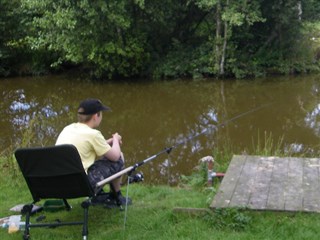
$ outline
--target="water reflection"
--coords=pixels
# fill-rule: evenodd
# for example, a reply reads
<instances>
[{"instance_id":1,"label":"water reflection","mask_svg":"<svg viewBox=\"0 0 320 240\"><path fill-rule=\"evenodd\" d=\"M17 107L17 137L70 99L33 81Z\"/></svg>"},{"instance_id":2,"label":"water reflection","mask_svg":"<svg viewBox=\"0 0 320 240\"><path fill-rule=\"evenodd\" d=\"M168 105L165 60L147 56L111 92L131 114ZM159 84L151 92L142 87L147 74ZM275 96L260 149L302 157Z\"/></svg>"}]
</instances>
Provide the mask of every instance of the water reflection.
<instances>
[{"instance_id":1,"label":"water reflection","mask_svg":"<svg viewBox=\"0 0 320 240\"><path fill-rule=\"evenodd\" d=\"M304 145L302 144L297 143L293 143L291 144L290 144L286 146L285 147L285 152L288 153L300 153L304 151Z\"/></svg>"},{"instance_id":2,"label":"water reflection","mask_svg":"<svg viewBox=\"0 0 320 240\"><path fill-rule=\"evenodd\" d=\"M315 135L319 136L320 138L320 102L319 104L315 106L313 110L311 112L307 113L307 117L306 115L305 120L306 125L314 131Z\"/></svg>"},{"instance_id":3,"label":"water reflection","mask_svg":"<svg viewBox=\"0 0 320 240\"><path fill-rule=\"evenodd\" d=\"M300 153L305 151L320 155L320 114L319 91L320 81L317 76L292 79L282 78L257 81L233 81L221 82L214 80L195 82L190 81L119 83L95 83L59 77L31 78L0 80L0 91L4 100L0 103L1 121L1 131L0 143L3 148L14 145L14 149L27 141L30 146L49 145L54 144L56 138L63 127L76 120L76 108L81 100L88 97L98 97L114 111L104 114L100 129L106 137L117 131L123 136L124 143L122 148L126 156L127 166L139 162L169 147L177 145L170 154L164 153L155 160L141 167L147 182L176 184L182 174L190 174L200 158L211 154L226 142L240 153L244 151L250 153L260 133L271 133L276 143L279 138L283 139L284 150L288 152ZM240 114L270 102L275 102L272 106L245 116L223 125L222 123ZM261 134L260 141L264 140Z\"/></svg>"},{"instance_id":4,"label":"water reflection","mask_svg":"<svg viewBox=\"0 0 320 240\"><path fill-rule=\"evenodd\" d=\"M22 145L24 141L28 140L30 145L46 145L46 139L57 136L57 131L54 125L52 125L52 119L57 118L59 114L54 108L54 104L49 102L52 100L48 97L49 103L39 101L36 96L31 96L27 93L25 89L16 89L18 90L9 91L6 95L7 103L9 107L1 110L7 113L6 114L10 123L9 126L11 130L11 136L15 143L15 147ZM65 107L64 111L68 111L68 107ZM4 137L10 137L9 135ZM12 143L12 139L10 142Z\"/></svg>"}]
</instances>

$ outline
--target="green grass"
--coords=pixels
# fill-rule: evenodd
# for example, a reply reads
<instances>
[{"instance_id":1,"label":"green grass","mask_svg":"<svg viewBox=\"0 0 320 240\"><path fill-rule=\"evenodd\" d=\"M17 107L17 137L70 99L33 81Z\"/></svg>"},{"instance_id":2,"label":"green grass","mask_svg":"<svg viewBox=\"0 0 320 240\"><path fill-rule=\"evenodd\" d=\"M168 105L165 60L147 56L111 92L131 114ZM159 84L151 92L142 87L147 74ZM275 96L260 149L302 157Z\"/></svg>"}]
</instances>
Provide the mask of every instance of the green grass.
<instances>
[{"instance_id":1,"label":"green grass","mask_svg":"<svg viewBox=\"0 0 320 240\"><path fill-rule=\"evenodd\" d=\"M129 206L127 213L118 209L106 209L100 206L91 207L89 211L89 239L130 239L134 240L149 239L243 239L319 239L320 215L316 214L273 212L260 212L241 209L219 209L196 215L174 211L176 207L189 208L208 208L214 195L214 191L198 184L194 187L187 182L176 187L146 185L142 183L130 185L129 194L133 201L133 205ZM8 210L17 204L28 203L32 200L27 187L20 173L14 174L10 173L8 166L6 170L3 158L0 162L2 168L1 175L0 218L14 214ZM31 239L81 239L81 226L50 228L31 228ZM37 217L43 215L47 218L43 221L53 221L57 219L64 221L82 218L82 211L80 204L83 199L75 199L69 201L73 208L70 212L63 211L57 212L40 212L31 217L31 222L35 223ZM7 229L0 229L0 239L22 239L22 231L8 235ZM123 187L122 191L125 193L127 188ZM126 215L126 223L123 222ZM14 164L9 166L15 168ZM197 178L200 174L195 174Z\"/></svg>"},{"instance_id":2,"label":"green grass","mask_svg":"<svg viewBox=\"0 0 320 240\"><path fill-rule=\"evenodd\" d=\"M190 176L182 176L180 186L173 187L148 185L144 183L132 184L129 188L129 195L133 201L133 205L129 206L127 212L116 209L107 209L100 206L90 207L89 212L89 239L104 239L145 240L154 239L158 240L177 239L217 239L229 240L240 239L251 240L262 239L266 240L283 239L309 240L319 239L320 219L320 214L314 213L296 213L263 211L261 212L244 209L222 209L210 210L208 209L220 182L216 180L214 188L206 188L206 168L201 164L197 170ZM9 155L9 157L0 157L0 218L15 214L8 210L13 206L24 203L30 203L32 199L30 193L13 157ZM31 228L31 239L82 239L82 226L69 226L54 228ZM64 221L81 220L83 211L80 205L84 199L73 199L68 202L73 206L71 212L61 211L55 213L51 212L40 212L31 217L31 223L36 223L36 218L42 215L46 217L45 221L51 222L57 219ZM255 154L259 155L278 154L283 155L280 151L281 140L275 143L271 140L271 135L265 135L263 139L255 144L256 150ZM226 145L213 152L215 159L215 166L222 172L226 170L234 151L230 146ZM15 239L22 239L22 231L8 235L7 229L0 228L0 240ZM199 214L193 214L174 210L177 208L196 208L209 210ZM122 192L126 193L127 188L123 187ZM44 204L43 200L38 205Z\"/></svg>"},{"instance_id":3,"label":"green grass","mask_svg":"<svg viewBox=\"0 0 320 240\"><path fill-rule=\"evenodd\" d=\"M216 210L206 214L197 216L185 213L176 213L172 210L177 207L207 208L208 192L175 187L157 186L146 186L142 184L130 185L129 192L135 203L128 207L126 224L124 224L125 211L119 211L119 209L106 209L100 206L91 207L89 213L89 239L96 239L174 239L298 239L319 239L320 214L266 212L259 212L237 209ZM28 191L23 183L17 188L12 188L11 184L2 183L1 192L1 216L7 216L13 214L7 210L18 203L28 202L30 198ZM54 229L44 228L31 228L31 239L81 239L81 226L73 226L71 227L59 227ZM35 218L41 215L45 215L47 221L58 219L66 221L82 217L81 199L69 201L73 207L71 212L60 211L55 213L49 212L41 212L32 217L31 222L35 222ZM0 229L0 239L22 239L22 233L7 234L7 229Z\"/></svg>"}]
</instances>

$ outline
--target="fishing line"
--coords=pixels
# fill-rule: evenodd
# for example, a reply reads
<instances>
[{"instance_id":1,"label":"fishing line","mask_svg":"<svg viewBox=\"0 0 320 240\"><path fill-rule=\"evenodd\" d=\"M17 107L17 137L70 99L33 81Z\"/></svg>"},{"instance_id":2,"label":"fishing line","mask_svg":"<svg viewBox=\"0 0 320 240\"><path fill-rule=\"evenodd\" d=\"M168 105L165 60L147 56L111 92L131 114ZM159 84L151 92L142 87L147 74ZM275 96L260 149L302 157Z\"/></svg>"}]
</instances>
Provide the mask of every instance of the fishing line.
<instances>
[{"instance_id":1,"label":"fishing line","mask_svg":"<svg viewBox=\"0 0 320 240\"><path fill-rule=\"evenodd\" d=\"M151 156L144 160L129 167L97 183L96 186L97 188L101 187L115 179L127 173L128 173L129 176L133 172L139 167L150 161L151 161L164 153L170 154L171 151L179 146L188 142L206 133L209 129L213 128L217 129L228 124L233 121L257 111L267 107L271 105L273 103L269 103L267 104L261 105L248 111L244 112L217 125L203 129L202 131L194 135L189 137L185 140L178 143L170 147L167 147L163 150Z\"/></svg>"},{"instance_id":2,"label":"fishing line","mask_svg":"<svg viewBox=\"0 0 320 240\"><path fill-rule=\"evenodd\" d=\"M156 158L160 155L164 153L170 154L171 151L179 146L188 142L206 133L209 129L213 128L217 129L228 124L233 121L264 108L265 108L271 105L273 103L268 103L270 104L265 104L249 110L225 121L224 122L214 126L203 129L202 131L194 135L189 137L185 140L178 143L170 147L168 147L154 155L146 159L139 163L134 164L134 165L127 168L105 179L100 182L98 182L96 186L100 187L109 182L127 173L128 173L128 179L126 197L125 213L124 220L124 229L125 229L127 218L127 213L128 197L129 187L131 175L138 167Z\"/></svg>"},{"instance_id":3,"label":"fishing line","mask_svg":"<svg viewBox=\"0 0 320 240\"><path fill-rule=\"evenodd\" d=\"M265 104L250 110L246 112L240 114L232 118L227 120L224 122L214 126L203 129L202 131L194 135L189 137L185 140L180 142L169 148L166 148L166 151L169 153L174 149L183 144L185 144L190 141L206 133L213 128L216 129L220 128L230 123L231 122L244 116L259 110L268 106L272 104L273 103L268 103L270 104Z\"/></svg>"},{"instance_id":4,"label":"fishing line","mask_svg":"<svg viewBox=\"0 0 320 240\"><path fill-rule=\"evenodd\" d=\"M127 184L126 199L125 209L124 224L124 229L125 231L127 216L128 203L129 187L130 181L130 177L128 177Z\"/></svg>"}]
</instances>

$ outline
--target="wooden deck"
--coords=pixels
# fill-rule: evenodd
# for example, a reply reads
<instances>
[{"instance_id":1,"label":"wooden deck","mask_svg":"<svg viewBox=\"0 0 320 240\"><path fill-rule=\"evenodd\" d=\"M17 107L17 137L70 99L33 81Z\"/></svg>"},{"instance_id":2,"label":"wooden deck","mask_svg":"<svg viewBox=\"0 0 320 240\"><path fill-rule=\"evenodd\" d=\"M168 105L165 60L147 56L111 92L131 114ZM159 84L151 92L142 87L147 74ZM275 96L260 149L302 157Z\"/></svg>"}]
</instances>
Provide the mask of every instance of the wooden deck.
<instances>
[{"instance_id":1,"label":"wooden deck","mask_svg":"<svg viewBox=\"0 0 320 240\"><path fill-rule=\"evenodd\" d=\"M319 176L320 158L288 158L270 157L235 155L232 160L210 208L244 207L257 210L292 211L315 212L320 212L320 180Z\"/></svg>"}]
</instances>

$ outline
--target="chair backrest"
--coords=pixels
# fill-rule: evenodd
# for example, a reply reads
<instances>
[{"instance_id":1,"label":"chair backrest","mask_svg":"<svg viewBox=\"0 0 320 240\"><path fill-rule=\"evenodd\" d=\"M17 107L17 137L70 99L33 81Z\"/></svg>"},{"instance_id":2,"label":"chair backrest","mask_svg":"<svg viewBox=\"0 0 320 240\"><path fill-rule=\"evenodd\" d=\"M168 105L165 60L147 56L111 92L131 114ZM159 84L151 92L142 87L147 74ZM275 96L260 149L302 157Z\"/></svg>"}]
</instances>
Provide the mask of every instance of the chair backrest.
<instances>
[{"instance_id":1,"label":"chair backrest","mask_svg":"<svg viewBox=\"0 0 320 240\"><path fill-rule=\"evenodd\" d=\"M94 193L83 167L80 156L74 145L65 144L61 145L47 147L25 148L17 149L15 152L15 156L24 177L34 200L36 202L41 199L50 198L61 198L68 199L72 198L85 197L87 196L92 197Z\"/></svg>"}]
</instances>

